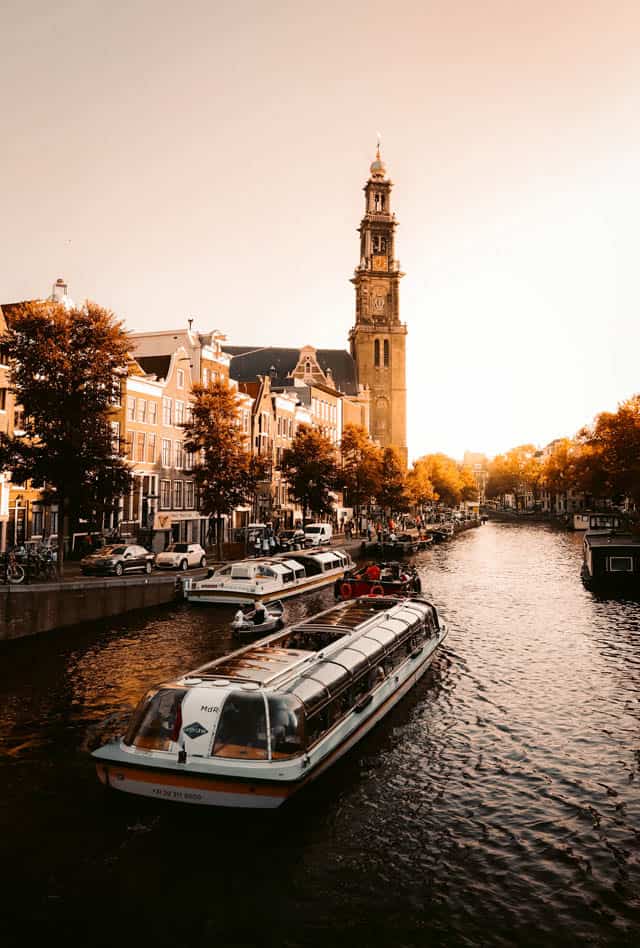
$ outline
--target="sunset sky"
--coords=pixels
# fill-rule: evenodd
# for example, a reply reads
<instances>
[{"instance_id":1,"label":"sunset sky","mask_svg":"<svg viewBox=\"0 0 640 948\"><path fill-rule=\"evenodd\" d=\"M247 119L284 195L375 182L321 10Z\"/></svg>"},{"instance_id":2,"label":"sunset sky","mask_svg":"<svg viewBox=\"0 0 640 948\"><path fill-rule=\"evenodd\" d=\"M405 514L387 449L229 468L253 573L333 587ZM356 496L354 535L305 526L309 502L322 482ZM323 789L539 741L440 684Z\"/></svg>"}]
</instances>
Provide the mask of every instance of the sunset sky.
<instances>
[{"instance_id":1,"label":"sunset sky","mask_svg":"<svg viewBox=\"0 0 640 948\"><path fill-rule=\"evenodd\" d=\"M364 211L362 190L380 130L398 219L397 252L404 270L400 314L408 326L409 458L437 450L460 458L465 449L494 454L526 441L541 445L568 434L640 389L640 283L637 263L640 210L640 7L637 2L478 0L367 2L199 2L5 0L0 11L0 104L4 118L0 165L0 302L44 296L59 275L67 279L73 299L91 298L113 309L131 329L173 328L193 316L199 329L223 329L231 344L345 346L354 315L353 269L358 261L357 227Z\"/></svg>"}]
</instances>

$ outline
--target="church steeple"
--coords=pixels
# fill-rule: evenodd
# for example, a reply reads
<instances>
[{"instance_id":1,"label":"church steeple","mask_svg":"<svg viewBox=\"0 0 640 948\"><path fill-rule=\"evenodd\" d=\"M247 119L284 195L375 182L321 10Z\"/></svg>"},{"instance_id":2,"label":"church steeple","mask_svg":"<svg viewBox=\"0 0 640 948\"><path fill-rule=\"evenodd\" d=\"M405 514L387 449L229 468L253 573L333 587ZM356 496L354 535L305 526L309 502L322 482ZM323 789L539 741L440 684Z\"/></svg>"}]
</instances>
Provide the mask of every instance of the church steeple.
<instances>
[{"instance_id":1,"label":"church steeple","mask_svg":"<svg viewBox=\"0 0 640 948\"><path fill-rule=\"evenodd\" d=\"M406 462L406 411L405 348L406 326L399 321L399 282L404 275L395 256L395 233L397 222L391 207L392 182L387 178L387 169L381 157L379 141L376 156L370 167L370 176L365 185L365 212L358 229L360 236L360 261L351 280L356 289L356 311L355 324L350 334L351 350L357 365L360 383L367 384L371 390L371 434L385 447L392 444L399 449Z\"/></svg>"},{"instance_id":2,"label":"church steeple","mask_svg":"<svg viewBox=\"0 0 640 948\"><path fill-rule=\"evenodd\" d=\"M399 321L399 305L398 284L402 275L399 263L395 258L395 232L397 222L391 210L391 191L394 185L386 176L386 167L380 156L380 147L378 143L376 157L370 167L370 177L365 186L365 214L360 225L360 263L355 272L353 280L357 287L356 320L366 322L380 318L395 322ZM373 273L382 275L371 280L364 277ZM383 273L390 275L382 278Z\"/></svg>"}]
</instances>

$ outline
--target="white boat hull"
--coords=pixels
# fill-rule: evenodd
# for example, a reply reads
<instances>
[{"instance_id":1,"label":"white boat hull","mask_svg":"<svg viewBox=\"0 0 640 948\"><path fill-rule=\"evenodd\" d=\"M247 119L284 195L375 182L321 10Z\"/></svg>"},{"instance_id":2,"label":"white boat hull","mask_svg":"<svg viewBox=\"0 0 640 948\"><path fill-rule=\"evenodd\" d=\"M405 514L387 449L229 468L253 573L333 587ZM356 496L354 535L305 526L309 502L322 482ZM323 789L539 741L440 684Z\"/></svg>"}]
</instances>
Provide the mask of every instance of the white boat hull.
<instances>
[{"instance_id":1,"label":"white boat hull","mask_svg":"<svg viewBox=\"0 0 640 948\"><path fill-rule=\"evenodd\" d=\"M216 605L251 605L259 600L266 604L273 601L286 599L333 585L335 581L344 577L346 570L342 569L306 579L287 587L278 587L270 591L266 589L254 592L240 589L218 588L208 588L202 584L197 587L188 581L184 591L185 598L189 603Z\"/></svg>"}]
</instances>

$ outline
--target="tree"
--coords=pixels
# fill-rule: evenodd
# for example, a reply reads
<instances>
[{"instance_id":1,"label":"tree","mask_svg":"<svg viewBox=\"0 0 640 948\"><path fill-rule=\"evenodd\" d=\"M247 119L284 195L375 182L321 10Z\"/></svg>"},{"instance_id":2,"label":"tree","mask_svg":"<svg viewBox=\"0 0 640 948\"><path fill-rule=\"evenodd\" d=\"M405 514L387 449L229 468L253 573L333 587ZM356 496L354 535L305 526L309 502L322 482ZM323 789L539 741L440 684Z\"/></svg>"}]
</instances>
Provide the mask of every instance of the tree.
<instances>
[{"instance_id":1,"label":"tree","mask_svg":"<svg viewBox=\"0 0 640 948\"><path fill-rule=\"evenodd\" d=\"M542 469L536 448L531 443L513 448L504 455L497 455L489 465L489 479L487 489L487 496L496 497L511 493L516 496L516 506L525 506L526 494L530 491L535 493L541 477ZM519 496L523 499L518 501Z\"/></svg>"},{"instance_id":2,"label":"tree","mask_svg":"<svg viewBox=\"0 0 640 948\"><path fill-rule=\"evenodd\" d=\"M343 486L347 490L350 506L354 507L356 519L358 519L361 507L368 504L375 495L380 482L382 466L382 451L378 446L372 443L365 428L359 425L347 424L344 429L341 446L342 466L340 474L342 478Z\"/></svg>"},{"instance_id":3,"label":"tree","mask_svg":"<svg viewBox=\"0 0 640 948\"><path fill-rule=\"evenodd\" d=\"M574 443L570 439L564 438L555 440L550 447L550 451L542 462L540 481L550 494L563 496L565 501L564 506L566 510L567 491L575 484L575 473L576 451Z\"/></svg>"},{"instance_id":4,"label":"tree","mask_svg":"<svg viewBox=\"0 0 640 948\"><path fill-rule=\"evenodd\" d=\"M119 446L115 448L112 442L111 417L128 361L129 338L113 313L91 302L68 308L54 300L24 303L12 313L10 325L1 339L10 362L11 389L24 413L21 437L0 435L0 467L10 470L15 483L31 482L33 486L43 488L43 501L58 504L58 569L62 575L64 547L70 524L82 514L88 516L102 505L107 505L130 488L131 476Z\"/></svg>"},{"instance_id":5,"label":"tree","mask_svg":"<svg viewBox=\"0 0 640 948\"><path fill-rule=\"evenodd\" d=\"M617 499L627 495L636 503L640 503L640 395L635 395L618 405L616 413L605 412L598 415L593 424L578 433L578 441L585 450L585 459L581 470L583 484L588 485L596 496L607 495Z\"/></svg>"},{"instance_id":6,"label":"tree","mask_svg":"<svg viewBox=\"0 0 640 948\"><path fill-rule=\"evenodd\" d=\"M479 496L479 490L477 481L473 471L470 466L462 464L459 468L460 481L461 485L461 499L464 501L477 501Z\"/></svg>"},{"instance_id":7,"label":"tree","mask_svg":"<svg viewBox=\"0 0 640 948\"><path fill-rule=\"evenodd\" d=\"M264 461L251 455L248 439L240 432L240 418L236 391L223 379L217 379L207 387L197 384L192 387L192 410L190 420L183 425L185 433L184 450L195 456L194 477L198 488L201 512L214 519L216 526L216 542L218 558L222 559L222 517L231 515L234 508L252 498L256 491L258 483L264 476Z\"/></svg>"},{"instance_id":8,"label":"tree","mask_svg":"<svg viewBox=\"0 0 640 948\"><path fill-rule=\"evenodd\" d=\"M336 486L338 476L335 452L332 442L317 430L306 425L300 425L290 447L283 452L280 465L281 472L288 484L293 498L301 505L303 514L303 527L306 522L308 510L320 517L331 512L330 490Z\"/></svg>"},{"instance_id":9,"label":"tree","mask_svg":"<svg viewBox=\"0 0 640 948\"><path fill-rule=\"evenodd\" d=\"M433 499L449 506L457 506L462 499L475 499L477 495L477 486L471 469L463 467L453 459L442 453L436 453L423 456L416 462L415 467L421 469L432 485Z\"/></svg>"},{"instance_id":10,"label":"tree","mask_svg":"<svg viewBox=\"0 0 640 948\"><path fill-rule=\"evenodd\" d=\"M407 490L412 503L419 508L436 500L437 495L430 477L430 470L429 466L424 459L418 459L414 464L412 468L407 475Z\"/></svg>"},{"instance_id":11,"label":"tree","mask_svg":"<svg viewBox=\"0 0 640 948\"><path fill-rule=\"evenodd\" d=\"M382 474L380 484L377 493L378 504L390 512L407 510L409 506L409 498L406 487L406 477L404 467L398 451L393 447L389 447L384 450L382 461Z\"/></svg>"}]
</instances>

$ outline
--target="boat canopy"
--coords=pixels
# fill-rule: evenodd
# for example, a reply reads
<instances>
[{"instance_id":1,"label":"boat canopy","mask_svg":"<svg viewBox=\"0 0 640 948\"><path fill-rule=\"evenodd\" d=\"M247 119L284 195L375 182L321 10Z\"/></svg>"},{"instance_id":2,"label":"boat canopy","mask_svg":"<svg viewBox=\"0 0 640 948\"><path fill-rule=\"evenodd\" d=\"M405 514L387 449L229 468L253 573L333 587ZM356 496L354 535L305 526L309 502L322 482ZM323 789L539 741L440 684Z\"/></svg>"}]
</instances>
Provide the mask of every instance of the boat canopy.
<instances>
[{"instance_id":1,"label":"boat canopy","mask_svg":"<svg viewBox=\"0 0 640 948\"><path fill-rule=\"evenodd\" d=\"M270 572L281 579L282 583L285 584L293 582L296 577L294 572L286 563L275 562L270 565ZM304 575L304 570L302 570L302 574Z\"/></svg>"},{"instance_id":2,"label":"boat canopy","mask_svg":"<svg viewBox=\"0 0 640 948\"><path fill-rule=\"evenodd\" d=\"M351 676L350 671L343 665L337 662L328 660L317 664L312 670L305 674L305 678L311 678L323 684L329 691L332 695L340 691L346 685L350 682Z\"/></svg>"},{"instance_id":3,"label":"boat canopy","mask_svg":"<svg viewBox=\"0 0 640 948\"><path fill-rule=\"evenodd\" d=\"M284 565L292 571L297 579L305 578L305 570L303 565L299 562L295 560L287 559L282 561Z\"/></svg>"}]
</instances>

